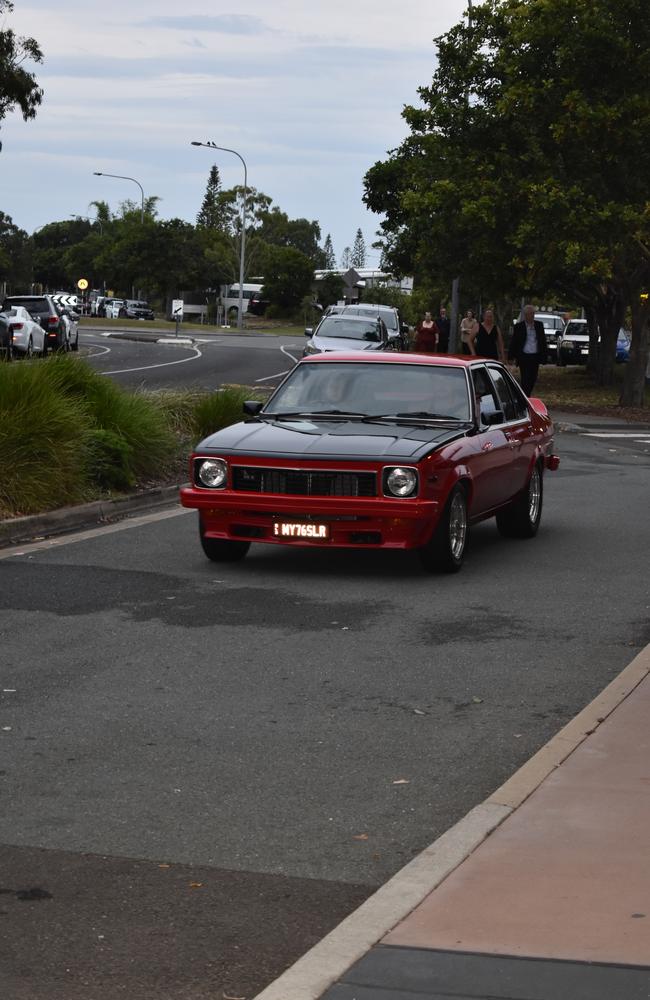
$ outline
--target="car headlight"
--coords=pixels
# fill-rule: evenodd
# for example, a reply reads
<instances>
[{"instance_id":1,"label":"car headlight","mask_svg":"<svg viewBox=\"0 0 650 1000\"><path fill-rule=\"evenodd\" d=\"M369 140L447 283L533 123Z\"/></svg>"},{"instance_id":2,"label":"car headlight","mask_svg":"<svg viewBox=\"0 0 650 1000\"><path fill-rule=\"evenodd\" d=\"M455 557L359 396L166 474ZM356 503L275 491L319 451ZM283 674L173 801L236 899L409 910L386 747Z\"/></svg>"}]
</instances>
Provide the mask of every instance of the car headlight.
<instances>
[{"instance_id":1,"label":"car headlight","mask_svg":"<svg viewBox=\"0 0 650 1000\"><path fill-rule=\"evenodd\" d=\"M321 353L317 347L312 344L308 343L305 348L304 353L305 356Z\"/></svg>"},{"instance_id":2,"label":"car headlight","mask_svg":"<svg viewBox=\"0 0 650 1000\"><path fill-rule=\"evenodd\" d=\"M384 477L385 493L402 498L413 496L417 492L418 482L418 475L416 470L408 467L396 467L394 468L385 470Z\"/></svg>"},{"instance_id":3,"label":"car headlight","mask_svg":"<svg viewBox=\"0 0 650 1000\"><path fill-rule=\"evenodd\" d=\"M204 459L197 462L196 474L197 480L200 485L210 488L216 489L225 487L227 480L227 463L221 459Z\"/></svg>"}]
</instances>

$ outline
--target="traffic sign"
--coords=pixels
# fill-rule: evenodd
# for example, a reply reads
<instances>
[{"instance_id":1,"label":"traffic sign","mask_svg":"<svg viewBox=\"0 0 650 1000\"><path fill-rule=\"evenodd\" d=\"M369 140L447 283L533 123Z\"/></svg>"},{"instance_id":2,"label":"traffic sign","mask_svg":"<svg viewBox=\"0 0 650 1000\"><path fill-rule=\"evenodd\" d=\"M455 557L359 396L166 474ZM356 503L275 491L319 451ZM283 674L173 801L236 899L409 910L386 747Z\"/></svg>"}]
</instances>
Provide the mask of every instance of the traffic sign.
<instances>
[{"instance_id":1,"label":"traffic sign","mask_svg":"<svg viewBox=\"0 0 650 1000\"><path fill-rule=\"evenodd\" d=\"M88 280L84 278L80 278L77 283L77 287L81 290L83 291L87 289L89 284Z\"/></svg>"}]
</instances>

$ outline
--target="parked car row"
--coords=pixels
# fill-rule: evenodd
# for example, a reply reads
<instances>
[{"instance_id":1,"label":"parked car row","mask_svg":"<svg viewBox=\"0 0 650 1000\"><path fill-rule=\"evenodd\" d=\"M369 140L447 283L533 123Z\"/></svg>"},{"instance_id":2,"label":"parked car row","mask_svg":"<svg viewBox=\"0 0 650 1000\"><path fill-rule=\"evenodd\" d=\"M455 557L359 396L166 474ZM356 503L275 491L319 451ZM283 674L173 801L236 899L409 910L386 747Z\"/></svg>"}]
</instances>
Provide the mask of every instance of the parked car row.
<instances>
[{"instance_id":1,"label":"parked car row","mask_svg":"<svg viewBox=\"0 0 650 1000\"><path fill-rule=\"evenodd\" d=\"M92 302L91 309L92 315L107 318L125 318L141 320L154 320L155 316L154 312L147 301L103 296L97 296Z\"/></svg>"},{"instance_id":2,"label":"parked car row","mask_svg":"<svg viewBox=\"0 0 650 1000\"><path fill-rule=\"evenodd\" d=\"M20 355L30 358L35 355L45 356L50 351L77 351L79 343L78 324L78 317L75 312L59 305L51 295L26 295L22 296L8 296L3 300L0 315L3 321L2 342L3 353L8 359Z\"/></svg>"}]
</instances>

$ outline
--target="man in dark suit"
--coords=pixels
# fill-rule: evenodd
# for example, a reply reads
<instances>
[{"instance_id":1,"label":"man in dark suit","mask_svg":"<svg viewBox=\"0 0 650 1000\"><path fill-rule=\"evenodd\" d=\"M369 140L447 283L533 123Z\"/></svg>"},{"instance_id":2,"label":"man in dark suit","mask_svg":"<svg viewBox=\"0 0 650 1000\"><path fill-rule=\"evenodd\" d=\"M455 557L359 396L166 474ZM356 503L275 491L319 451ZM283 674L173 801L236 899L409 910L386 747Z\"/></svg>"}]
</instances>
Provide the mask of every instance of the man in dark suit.
<instances>
[{"instance_id":1,"label":"man in dark suit","mask_svg":"<svg viewBox=\"0 0 650 1000\"><path fill-rule=\"evenodd\" d=\"M523 320L515 324L512 338L508 351L508 361L514 361L519 366L522 389L527 396L531 395L537 378L539 365L547 362L547 346L543 323L534 319L535 308L531 305L525 305L523 312Z\"/></svg>"},{"instance_id":2,"label":"man in dark suit","mask_svg":"<svg viewBox=\"0 0 650 1000\"><path fill-rule=\"evenodd\" d=\"M450 332L450 320L447 314L446 308L444 306L440 308L439 315L435 321L439 331L439 340L437 350L440 353L447 353L448 349Z\"/></svg>"}]
</instances>

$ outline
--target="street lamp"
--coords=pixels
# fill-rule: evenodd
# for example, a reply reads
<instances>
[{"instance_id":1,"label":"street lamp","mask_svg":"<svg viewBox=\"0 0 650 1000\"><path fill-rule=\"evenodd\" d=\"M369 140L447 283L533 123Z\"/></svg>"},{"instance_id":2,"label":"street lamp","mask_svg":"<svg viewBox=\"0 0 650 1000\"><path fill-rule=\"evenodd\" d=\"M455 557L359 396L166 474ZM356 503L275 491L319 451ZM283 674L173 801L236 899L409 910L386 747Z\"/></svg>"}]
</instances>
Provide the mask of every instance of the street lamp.
<instances>
[{"instance_id":1,"label":"street lamp","mask_svg":"<svg viewBox=\"0 0 650 1000\"><path fill-rule=\"evenodd\" d=\"M240 254L239 290L238 305L238 329L243 329L243 292L245 257L246 219L247 189L247 167L244 159L238 151L229 148L220 146L211 141L206 142L192 141L190 145L197 146L202 146L211 149L229 152L235 155L241 160L244 170L244 191L242 215L242 228Z\"/></svg>"},{"instance_id":2,"label":"street lamp","mask_svg":"<svg viewBox=\"0 0 650 1000\"><path fill-rule=\"evenodd\" d=\"M144 193L142 185L134 178L121 175L117 175L101 172L94 172L94 176L104 176L119 179L129 180L138 185L141 193L141 223L144 223Z\"/></svg>"}]
</instances>

